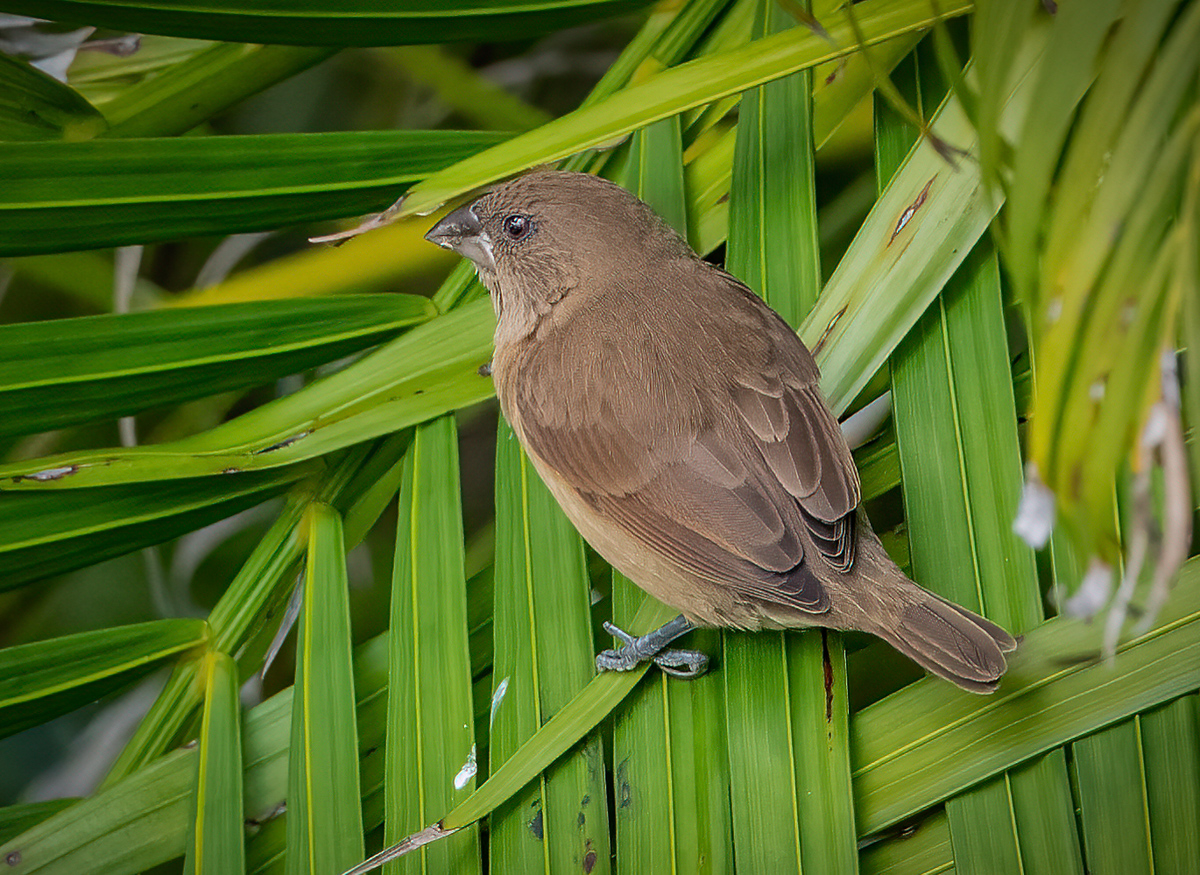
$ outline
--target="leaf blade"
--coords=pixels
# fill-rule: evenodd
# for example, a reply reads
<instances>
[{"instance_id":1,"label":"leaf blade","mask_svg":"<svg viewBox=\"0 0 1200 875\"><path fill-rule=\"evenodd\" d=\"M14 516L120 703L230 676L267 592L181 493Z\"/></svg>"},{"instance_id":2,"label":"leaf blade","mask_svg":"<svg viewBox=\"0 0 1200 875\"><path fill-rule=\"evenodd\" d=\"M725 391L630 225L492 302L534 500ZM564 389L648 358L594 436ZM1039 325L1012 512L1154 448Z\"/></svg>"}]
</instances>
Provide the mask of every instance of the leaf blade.
<instances>
[{"instance_id":1,"label":"leaf blade","mask_svg":"<svg viewBox=\"0 0 1200 875\"><path fill-rule=\"evenodd\" d=\"M233 304L187 310L176 309L105 315L0 326L0 403L6 410L0 434L32 433L94 420L129 415L145 409L268 382L365 349L435 315L427 299L406 295L358 295L333 298Z\"/></svg>"},{"instance_id":2,"label":"leaf blade","mask_svg":"<svg viewBox=\"0 0 1200 875\"><path fill-rule=\"evenodd\" d=\"M160 663L207 644L210 630L204 620L164 620L88 632L0 649L0 737L4 737L67 712L116 688L129 684Z\"/></svg>"},{"instance_id":3,"label":"leaf blade","mask_svg":"<svg viewBox=\"0 0 1200 875\"><path fill-rule=\"evenodd\" d=\"M165 0L146 2L111 2L107 0L11 0L7 7L12 11L53 20L81 21L120 30L224 41L305 45L358 46L444 42L448 30L459 40L511 39L621 13L642 6L645 0L550 0L546 2L446 3L433 6L413 0L387 3L383 0L255 2L202 2L178 3Z\"/></svg>"},{"instance_id":4,"label":"leaf blade","mask_svg":"<svg viewBox=\"0 0 1200 875\"><path fill-rule=\"evenodd\" d=\"M468 642L457 429L449 415L417 428L405 459L398 517L392 587L385 780L385 845L425 826L467 796L475 788L472 765L477 755L471 694L471 668ZM468 829L387 868L389 873L432 871L477 873L480 857L478 830Z\"/></svg>"},{"instance_id":5,"label":"leaf blade","mask_svg":"<svg viewBox=\"0 0 1200 875\"><path fill-rule=\"evenodd\" d=\"M185 861L185 872L191 875L241 875L245 872L244 845L242 740L238 692L238 673L236 663L226 654L215 652L206 655L201 675L207 688L197 748L197 766L194 821Z\"/></svg>"},{"instance_id":6,"label":"leaf blade","mask_svg":"<svg viewBox=\"0 0 1200 875\"><path fill-rule=\"evenodd\" d=\"M398 190L431 172L504 139L503 134L441 131L377 131L95 140L69 143L0 143L0 161L10 176L0 195L0 257L143 243L211 234L263 230L379 209L395 198Z\"/></svg>"},{"instance_id":7,"label":"leaf blade","mask_svg":"<svg viewBox=\"0 0 1200 875\"><path fill-rule=\"evenodd\" d=\"M363 834L354 687L342 517L331 506L317 503L308 508L307 533L309 539L302 614L298 632L296 695L293 702L292 740L288 786L289 809L287 871L297 873L341 872L363 858Z\"/></svg>"}]
</instances>

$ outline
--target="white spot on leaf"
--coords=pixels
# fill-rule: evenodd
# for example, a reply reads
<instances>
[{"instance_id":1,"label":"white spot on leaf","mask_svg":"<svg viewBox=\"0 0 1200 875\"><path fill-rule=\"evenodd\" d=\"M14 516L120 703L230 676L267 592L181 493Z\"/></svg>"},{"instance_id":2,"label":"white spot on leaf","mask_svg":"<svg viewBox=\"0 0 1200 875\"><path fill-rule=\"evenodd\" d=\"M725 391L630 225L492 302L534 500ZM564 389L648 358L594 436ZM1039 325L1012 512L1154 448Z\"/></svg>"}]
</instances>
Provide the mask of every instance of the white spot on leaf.
<instances>
[{"instance_id":1,"label":"white spot on leaf","mask_svg":"<svg viewBox=\"0 0 1200 875\"><path fill-rule=\"evenodd\" d=\"M509 681L509 677L505 676L500 682L496 688L492 698L489 722L489 731L494 721L497 711L507 692Z\"/></svg>"},{"instance_id":2,"label":"white spot on leaf","mask_svg":"<svg viewBox=\"0 0 1200 875\"><path fill-rule=\"evenodd\" d=\"M454 778L454 786L456 790L462 790L467 784L477 773L477 763L476 746L473 745L465 763Z\"/></svg>"}]
</instances>

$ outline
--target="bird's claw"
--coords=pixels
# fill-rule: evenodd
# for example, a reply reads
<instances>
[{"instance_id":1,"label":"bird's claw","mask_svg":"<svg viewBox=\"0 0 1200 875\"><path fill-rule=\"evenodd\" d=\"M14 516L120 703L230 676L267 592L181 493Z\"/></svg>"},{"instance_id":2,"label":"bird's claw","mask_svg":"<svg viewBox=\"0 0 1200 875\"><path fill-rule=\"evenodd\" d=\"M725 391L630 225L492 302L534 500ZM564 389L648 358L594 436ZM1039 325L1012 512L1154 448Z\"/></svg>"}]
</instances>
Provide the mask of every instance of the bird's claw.
<instances>
[{"instance_id":1,"label":"bird's claw","mask_svg":"<svg viewBox=\"0 0 1200 875\"><path fill-rule=\"evenodd\" d=\"M710 657L700 651L677 649L663 650L651 659L664 673L683 680L689 680L697 678L707 672Z\"/></svg>"},{"instance_id":2,"label":"bird's claw","mask_svg":"<svg viewBox=\"0 0 1200 875\"><path fill-rule=\"evenodd\" d=\"M651 661L667 674L680 679L694 679L704 674L708 667L709 657L700 651L677 649L663 649L663 644L668 643L654 633L639 637L632 636L611 623L607 622L603 625L607 632L622 642L620 647L603 651L596 656L597 671L629 671L638 667L642 662Z\"/></svg>"}]
</instances>

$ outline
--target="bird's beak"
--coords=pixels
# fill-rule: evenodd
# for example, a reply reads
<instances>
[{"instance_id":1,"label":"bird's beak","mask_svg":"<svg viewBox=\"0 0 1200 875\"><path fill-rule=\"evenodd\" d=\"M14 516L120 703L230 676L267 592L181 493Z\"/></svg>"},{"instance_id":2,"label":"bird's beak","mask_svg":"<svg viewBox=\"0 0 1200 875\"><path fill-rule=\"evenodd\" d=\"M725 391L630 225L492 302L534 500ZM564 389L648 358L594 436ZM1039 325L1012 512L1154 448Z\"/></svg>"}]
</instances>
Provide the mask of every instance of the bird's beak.
<instances>
[{"instance_id":1,"label":"bird's beak","mask_svg":"<svg viewBox=\"0 0 1200 875\"><path fill-rule=\"evenodd\" d=\"M470 206L464 206L450 213L441 220L425 235L425 239L442 247L453 250L470 259L479 269L494 273L496 269L491 239Z\"/></svg>"}]
</instances>

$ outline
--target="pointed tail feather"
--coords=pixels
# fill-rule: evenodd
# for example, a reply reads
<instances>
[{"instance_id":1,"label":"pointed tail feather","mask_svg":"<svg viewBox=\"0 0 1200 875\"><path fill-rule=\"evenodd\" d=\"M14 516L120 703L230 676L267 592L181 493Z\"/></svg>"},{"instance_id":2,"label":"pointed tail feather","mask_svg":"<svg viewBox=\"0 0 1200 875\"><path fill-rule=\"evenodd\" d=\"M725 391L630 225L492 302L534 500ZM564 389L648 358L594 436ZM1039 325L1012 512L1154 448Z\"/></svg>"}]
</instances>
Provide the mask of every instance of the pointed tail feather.
<instances>
[{"instance_id":1,"label":"pointed tail feather","mask_svg":"<svg viewBox=\"0 0 1200 875\"><path fill-rule=\"evenodd\" d=\"M1017 640L1001 627L965 609L912 584L896 628L871 630L927 670L971 692L988 693L994 691L1007 666L1004 654L1016 648Z\"/></svg>"}]
</instances>

